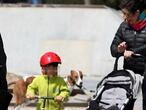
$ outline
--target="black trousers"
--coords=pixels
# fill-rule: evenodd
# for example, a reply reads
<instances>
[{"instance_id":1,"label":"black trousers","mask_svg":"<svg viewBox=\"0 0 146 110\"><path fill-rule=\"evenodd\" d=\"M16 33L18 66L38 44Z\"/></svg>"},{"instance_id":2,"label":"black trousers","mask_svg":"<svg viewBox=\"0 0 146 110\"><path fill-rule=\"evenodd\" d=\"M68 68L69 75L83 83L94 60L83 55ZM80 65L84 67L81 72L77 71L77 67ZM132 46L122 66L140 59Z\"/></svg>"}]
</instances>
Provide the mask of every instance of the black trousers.
<instances>
[{"instance_id":1,"label":"black trousers","mask_svg":"<svg viewBox=\"0 0 146 110\"><path fill-rule=\"evenodd\" d=\"M0 110L8 110L8 107L10 102L12 98L12 95L8 92L7 79L6 81L7 70L6 66L2 66L4 67L0 67Z\"/></svg>"}]
</instances>

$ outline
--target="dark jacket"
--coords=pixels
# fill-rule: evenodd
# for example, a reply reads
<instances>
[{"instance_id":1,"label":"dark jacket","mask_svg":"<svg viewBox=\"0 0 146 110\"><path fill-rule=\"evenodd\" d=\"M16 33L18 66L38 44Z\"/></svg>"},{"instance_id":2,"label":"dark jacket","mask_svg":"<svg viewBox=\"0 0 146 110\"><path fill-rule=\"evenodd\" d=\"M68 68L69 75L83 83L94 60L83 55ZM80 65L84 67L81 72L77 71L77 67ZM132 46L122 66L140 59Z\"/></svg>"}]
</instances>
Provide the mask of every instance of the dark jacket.
<instances>
[{"instance_id":1,"label":"dark jacket","mask_svg":"<svg viewBox=\"0 0 146 110\"><path fill-rule=\"evenodd\" d=\"M8 107L10 102L12 98L12 96L8 91L7 83L6 78L7 69L6 68L6 55L4 51L2 38L1 37L1 33L0 36L0 110L8 110Z\"/></svg>"},{"instance_id":2,"label":"dark jacket","mask_svg":"<svg viewBox=\"0 0 146 110\"><path fill-rule=\"evenodd\" d=\"M7 59L3 46L3 42L1 37L1 33L0 35L0 65L5 65L6 63L6 57Z\"/></svg>"},{"instance_id":3,"label":"dark jacket","mask_svg":"<svg viewBox=\"0 0 146 110\"><path fill-rule=\"evenodd\" d=\"M123 53L118 53L117 48L120 43L124 41L125 41L128 47L127 46L127 50L131 50L132 51L136 54L140 54L144 56L146 56L146 27L143 28L137 31L136 31L130 26L125 22L122 22L119 28L118 29L117 33L116 33L110 48L111 49L111 53L113 57L118 57L123 55ZM133 70L136 73L138 73L142 75L144 71L144 66L145 62L143 58L142 57L140 58L134 58L124 59L124 68L127 69Z\"/></svg>"}]
</instances>

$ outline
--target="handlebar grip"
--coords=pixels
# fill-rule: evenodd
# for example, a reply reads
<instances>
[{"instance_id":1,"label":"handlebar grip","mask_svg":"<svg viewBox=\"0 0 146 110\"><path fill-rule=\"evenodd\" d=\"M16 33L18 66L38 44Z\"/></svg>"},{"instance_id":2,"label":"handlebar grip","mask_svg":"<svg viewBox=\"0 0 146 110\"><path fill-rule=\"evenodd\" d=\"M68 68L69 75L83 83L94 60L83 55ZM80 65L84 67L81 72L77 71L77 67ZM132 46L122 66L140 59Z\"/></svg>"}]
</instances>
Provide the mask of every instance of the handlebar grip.
<instances>
[{"instance_id":1,"label":"handlebar grip","mask_svg":"<svg viewBox=\"0 0 146 110\"><path fill-rule=\"evenodd\" d=\"M41 96L35 96L36 99L45 99L54 100L54 98L53 97Z\"/></svg>"}]
</instances>

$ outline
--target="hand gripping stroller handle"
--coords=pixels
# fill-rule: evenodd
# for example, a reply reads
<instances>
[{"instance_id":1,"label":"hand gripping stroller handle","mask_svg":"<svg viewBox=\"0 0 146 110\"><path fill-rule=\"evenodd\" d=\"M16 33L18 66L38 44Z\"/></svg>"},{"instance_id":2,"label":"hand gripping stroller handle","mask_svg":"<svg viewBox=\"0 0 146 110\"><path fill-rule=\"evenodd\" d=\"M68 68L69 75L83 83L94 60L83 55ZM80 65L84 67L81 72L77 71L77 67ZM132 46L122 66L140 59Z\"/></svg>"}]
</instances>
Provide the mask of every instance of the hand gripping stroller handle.
<instances>
[{"instance_id":1,"label":"hand gripping stroller handle","mask_svg":"<svg viewBox=\"0 0 146 110\"><path fill-rule=\"evenodd\" d=\"M130 57L136 58L143 58L146 63L146 57L140 54L132 54L133 55ZM118 61L121 56L117 57L116 57L114 65L114 69L112 70L117 71L118 67Z\"/></svg>"}]
</instances>

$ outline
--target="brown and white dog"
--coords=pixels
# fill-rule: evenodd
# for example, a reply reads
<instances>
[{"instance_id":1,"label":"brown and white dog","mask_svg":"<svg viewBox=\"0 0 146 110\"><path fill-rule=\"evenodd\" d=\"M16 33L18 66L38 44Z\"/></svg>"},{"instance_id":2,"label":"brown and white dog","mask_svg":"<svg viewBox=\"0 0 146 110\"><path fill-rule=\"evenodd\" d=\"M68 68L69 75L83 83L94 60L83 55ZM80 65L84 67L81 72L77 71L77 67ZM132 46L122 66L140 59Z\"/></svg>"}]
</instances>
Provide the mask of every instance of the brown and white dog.
<instances>
[{"instance_id":1,"label":"brown and white dog","mask_svg":"<svg viewBox=\"0 0 146 110\"><path fill-rule=\"evenodd\" d=\"M17 106L23 103L25 100L26 99L25 96L27 88L27 87L31 82L32 84L32 82L35 77L33 76L24 76L26 77L22 77L17 80L17 81L10 83L12 84L7 84L9 85L14 84L13 88L13 92L15 99L15 106Z\"/></svg>"},{"instance_id":2,"label":"brown and white dog","mask_svg":"<svg viewBox=\"0 0 146 110\"><path fill-rule=\"evenodd\" d=\"M32 84L32 82L35 77L36 76L24 76L26 77L18 78L20 79L12 83L14 84L13 88L13 92L15 99L15 106L17 106L23 103L24 101L25 103L25 98L26 100L25 96L27 88L27 87L31 82ZM66 77L64 79L67 84L70 91L71 93L76 85L78 87L81 88L82 88L83 80L83 75L81 71L73 70L71 70L69 75Z\"/></svg>"},{"instance_id":3,"label":"brown and white dog","mask_svg":"<svg viewBox=\"0 0 146 110\"><path fill-rule=\"evenodd\" d=\"M75 87L76 86L80 88L82 88L83 80L83 75L82 71L76 70L71 70L69 75L66 77L64 79L67 84L71 94L72 92Z\"/></svg>"}]
</instances>

